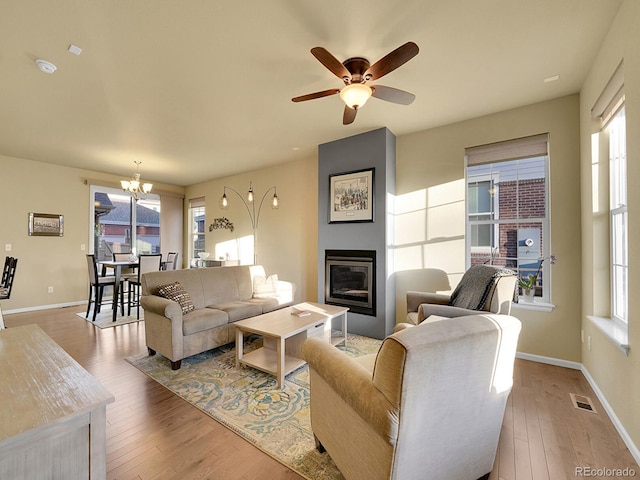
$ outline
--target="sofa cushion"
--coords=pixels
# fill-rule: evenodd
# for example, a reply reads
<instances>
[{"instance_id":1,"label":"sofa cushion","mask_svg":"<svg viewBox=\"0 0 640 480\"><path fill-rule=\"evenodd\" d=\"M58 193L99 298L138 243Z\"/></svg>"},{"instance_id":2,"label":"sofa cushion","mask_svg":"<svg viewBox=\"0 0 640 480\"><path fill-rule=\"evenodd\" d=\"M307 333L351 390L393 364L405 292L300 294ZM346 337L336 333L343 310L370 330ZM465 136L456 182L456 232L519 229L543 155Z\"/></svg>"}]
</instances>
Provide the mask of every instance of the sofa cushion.
<instances>
[{"instance_id":1,"label":"sofa cushion","mask_svg":"<svg viewBox=\"0 0 640 480\"><path fill-rule=\"evenodd\" d=\"M277 293L278 279L278 274L273 274L268 276L256 275L253 279L253 297L256 298L274 297Z\"/></svg>"},{"instance_id":2,"label":"sofa cushion","mask_svg":"<svg viewBox=\"0 0 640 480\"><path fill-rule=\"evenodd\" d=\"M233 266L229 267L214 267L197 269L201 282L204 295L204 307L228 301L233 301L244 300L240 296L236 274L237 269L244 269L248 272L247 267L242 267Z\"/></svg>"},{"instance_id":3,"label":"sofa cushion","mask_svg":"<svg viewBox=\"0 0 640 480\"><path fill-rule=\"evenodd\" d=\"M194 310L194 306L190 296L180 283L176 281L170 284L163 285L158 288L158 295L178 303L181 307L183 314L186 314Z\"/></svg>"},{"instance_id":4,"label":"sofa cushion","mask_svg":"<svg viewBox=\"0 0 640 480\"><path fill-rule=\"evenodd\" d=\"M210 308L206 308L193 311L183 317L182 331L185 336L200 332L224 325L228 324L229 317L226 312Z\"/></svg>"},{"instance_id":5,"label":"sofa cushion","mask_svg":"<svg viewBox=\"0 0 640 480\"><path fill-rule=\"evenodd\" d=\"M262 309L261 305L250 302L229 302L208 306L208 308L214 308L228 313L229 321L232 322L262 314Z\"/></svg>"},{"instance_id":6,"label":"sofa cushion","mask_svg":"<svg viewBox=\"0 0 640 480\"><path fill-rule=\"evenodd\" d=\"M281 305L279 299L275 297L266 297L264 298L253 298L249 300L249 302L261 306L262 313L267 313L281 308Z\"/></svg>"}]
</instances>

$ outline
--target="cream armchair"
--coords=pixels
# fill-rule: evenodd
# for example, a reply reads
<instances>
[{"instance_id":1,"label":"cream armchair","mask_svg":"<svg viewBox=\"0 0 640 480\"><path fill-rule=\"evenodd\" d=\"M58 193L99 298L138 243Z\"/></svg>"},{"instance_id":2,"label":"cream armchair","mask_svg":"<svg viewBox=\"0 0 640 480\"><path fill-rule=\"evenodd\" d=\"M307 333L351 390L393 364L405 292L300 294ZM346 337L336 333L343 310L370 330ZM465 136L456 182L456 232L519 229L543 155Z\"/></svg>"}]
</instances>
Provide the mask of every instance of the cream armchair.
<instances>
[{"instance_id":1,"label":"cream armchair","mask_svg":"<svg viewBox=\"0 0 640 480\"><path fill-rule=\"evenodd\" d=\"M517 280L515 272L503 268L487 265L475 265L465 272L460 282L452 294L441 294L426 292L408 291L406 295L407 307L406 323L417 325L431 316L450 318L475 314L479 312L510 314L511 306L514 296Z\"/></svg>"},{"instance_id":2,"label":"cream armchair","mask_svg":"<svg viewBox=\"0 0 640 480\"><path fill-rule=\"evenodd\" d=\"M310 338L303 344L303 353L310 367L311 423L318 449L326 450L347 480L393 479L398 480L472 480L488 474L493 466L507 399L511 389L514 360L521 324L516 318L504 315L483 314L440 321L426 322L416 327L402 330L387 337L376 355L352 358L320 339Z\"/></svg>"}]
</instances>

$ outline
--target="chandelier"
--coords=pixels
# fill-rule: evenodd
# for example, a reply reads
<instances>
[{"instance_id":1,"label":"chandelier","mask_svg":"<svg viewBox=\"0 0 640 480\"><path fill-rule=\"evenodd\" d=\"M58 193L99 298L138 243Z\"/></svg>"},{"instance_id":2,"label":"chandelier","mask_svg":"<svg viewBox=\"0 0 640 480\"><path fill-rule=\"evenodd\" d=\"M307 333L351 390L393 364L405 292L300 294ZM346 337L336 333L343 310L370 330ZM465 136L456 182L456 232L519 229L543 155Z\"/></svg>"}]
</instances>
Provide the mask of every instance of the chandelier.
<instances>
[{"instance_id":1,"label":"chandelier","mask_svg":"<svg viewBox=\"0 0 640 480\"><path fill-rule=\"evenodd\" d=\"M140 180L139 165L143 162L137 161L133 161L136 165L136 172L130 180L121 180L121 185L123 190L127 192L131 193L136 202L140 199L140 194L147 194L151 192L153 185L150 183L142 183Z\"/></svg>"}]
</instances>

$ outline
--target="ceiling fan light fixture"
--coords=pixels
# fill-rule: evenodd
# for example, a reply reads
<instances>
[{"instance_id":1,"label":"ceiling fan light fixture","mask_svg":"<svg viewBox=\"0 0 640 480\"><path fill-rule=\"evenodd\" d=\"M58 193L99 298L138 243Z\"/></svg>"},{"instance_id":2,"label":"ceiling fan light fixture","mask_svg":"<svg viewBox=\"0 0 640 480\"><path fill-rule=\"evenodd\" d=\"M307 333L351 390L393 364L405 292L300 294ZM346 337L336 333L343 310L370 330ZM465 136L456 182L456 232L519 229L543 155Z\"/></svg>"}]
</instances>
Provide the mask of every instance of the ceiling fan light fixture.
<instances>
[{"instance_id":1,"label":"ceiling fan light fixture","mask_svg":"<svg viewBox=\"0 0 640 480\"><path fill-rule=\"evenodd\" d=\"M340 97L348 107L354 109L362 107L373 93L370 87L361 83L353 83L346 86L340 91Z\"/></svg>"}]
</instances>

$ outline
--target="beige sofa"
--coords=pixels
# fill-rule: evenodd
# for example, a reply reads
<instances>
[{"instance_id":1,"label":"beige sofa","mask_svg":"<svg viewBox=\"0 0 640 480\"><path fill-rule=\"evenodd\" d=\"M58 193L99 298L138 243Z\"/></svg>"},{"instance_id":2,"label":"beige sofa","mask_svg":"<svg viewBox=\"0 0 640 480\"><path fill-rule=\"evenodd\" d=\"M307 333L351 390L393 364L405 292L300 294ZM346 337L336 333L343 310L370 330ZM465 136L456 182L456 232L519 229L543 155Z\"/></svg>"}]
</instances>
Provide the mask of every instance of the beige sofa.
<instances>
[{"instance_id":1,"label":"beige sofa","mask_svg":"<svg viewBox=\"0 0 640 480\"><path fill-rule=\"evenodd\" d=\"M423 323L412 328L406 328L386 338L377 354L353 358L319 339L307 339L303 346L303 353L310 367L310 390L311 424L319 451L326 450L347 480L419 480L471 480L485 476L492 470L508 396L512 387L513 367L521 324L513 316L488 314L476 315Z\"/></svg>"},{"instance_id":2,"label":"beige sofa","mask_svg":"<svg viewBox=\"0 0 640 480\"><path fill-rule=\"evenodd\" d=\"M182 359L234 341L235 337L233 322L281 308L292 304L295 288L292 283L279 280L274 276L266 277L263 266L231 266L227 267L201 268L153 272L142 274L142 290L141 305L144 311L146 342L150 356L157 352L169 359L173 370L180 369ZM186 314L178 302L158 295L160 287L178 282L186 291L194 309Z\"/></svg>"}]
</instances>

